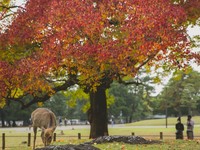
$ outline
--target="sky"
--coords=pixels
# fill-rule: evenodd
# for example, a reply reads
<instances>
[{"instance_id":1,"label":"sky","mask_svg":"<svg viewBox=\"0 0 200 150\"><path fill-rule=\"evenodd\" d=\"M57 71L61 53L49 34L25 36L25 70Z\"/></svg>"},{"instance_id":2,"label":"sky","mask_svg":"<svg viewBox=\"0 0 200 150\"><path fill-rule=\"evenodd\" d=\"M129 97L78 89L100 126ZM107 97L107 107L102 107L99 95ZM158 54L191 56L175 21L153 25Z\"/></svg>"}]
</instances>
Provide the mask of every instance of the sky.
<instances>
[{"instance_id":1,"label":"sky","mask_svg":"<svg viewBox=\"0 0 200 150\"><path fill-rule=\"evenodd\" d=\"M199 26L195 26L193 27L189 27L188 30L188 34L192 37L198 35L200 35L200 27ZM194 69L195 70L199 72L200 72L200 65L198 65L193 63L191 64ZM196 51L200 52L200 45L199 47L194 49Z\"/></svg>"}]
</instances>

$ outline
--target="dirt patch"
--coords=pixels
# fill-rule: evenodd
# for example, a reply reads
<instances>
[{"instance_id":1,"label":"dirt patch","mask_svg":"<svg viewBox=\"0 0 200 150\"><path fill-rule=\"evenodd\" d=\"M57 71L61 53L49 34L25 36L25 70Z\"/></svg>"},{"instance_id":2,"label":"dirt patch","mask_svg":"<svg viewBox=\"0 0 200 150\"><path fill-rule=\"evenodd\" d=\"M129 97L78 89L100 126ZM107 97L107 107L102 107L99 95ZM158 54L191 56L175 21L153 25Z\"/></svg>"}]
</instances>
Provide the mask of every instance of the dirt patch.
<instances>
[{"instance_id":1,"label":"dirt patch","mask_svg":"<svg viewBox=\"0 0 200 150\"><path fill-rule=\"evenodd\" d=\"M131 144L148 144L161 143L161 141L149 140L144 139L143 137L137 136L103 136L98 138L97 138L93 140L90 142L84 143L87 144L92 144L96 143L98 144L112 142L121 142Z\"/></svg>"}]
</instances>

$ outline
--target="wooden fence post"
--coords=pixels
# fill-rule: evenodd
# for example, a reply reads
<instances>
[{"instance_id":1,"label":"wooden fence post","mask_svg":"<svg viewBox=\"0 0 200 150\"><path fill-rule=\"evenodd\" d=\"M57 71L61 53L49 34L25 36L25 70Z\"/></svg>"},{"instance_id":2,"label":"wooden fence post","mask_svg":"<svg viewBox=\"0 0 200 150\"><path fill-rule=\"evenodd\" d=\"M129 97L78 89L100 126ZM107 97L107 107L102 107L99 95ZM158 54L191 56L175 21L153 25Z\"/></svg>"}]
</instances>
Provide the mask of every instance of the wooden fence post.
<instances>
[{"instance_id":1,"label":"wooden fence post","mask_svg":"<svg viewBox=\"0 0 200 150\"><path fill-rule=\"evenodd\" d=\"M31 133L28 133L28 147L32 146L31 145Z\"/></svg>"},{"instance_id":2,"label":"wooden fence post","mask_svg":"<svg viewBox=\"0 0 200 150\"><path fill-rule=\"evenodd\" d=\"M160 140L163 140L163 132L160 132Z\"/></svg>"},{"instance_id":3,"label":"wooden fence post","mask_svg":"<svg viewBox=\"0 0 200 150\"><path fill-rule=\"evenodd\" d=\"M5 150L5 133L2 133L2 150Z\"/></svg>"},{"instance_id":4,"label":"wooden fence post","mask_svg":"<svg viewBox=\"0 0 200 150\"><path fill-rule=\"evenodd\" d=\"M54 133L53 140L55 143L56 139L56 133Z\"/></svg>"},{"instance_id":5,"label":"wooden fence post","mask_svg":"<svg viewBox=\"0 0 200 150\"><path fill-rule=\"evenodd\" d=\"M135 133L134 132L130 133L133 135L131 136L135 136Z\"/></svg>"},{"instance_id":6,"label":"wooden fence post","mask_svg":"<svg viewBox=\"0 0 200 150\"><path fill-rule=\"evenodd\" d=\"M78 139L81 139L81 133L78 133Z\"/></svg>"}]
</instances>

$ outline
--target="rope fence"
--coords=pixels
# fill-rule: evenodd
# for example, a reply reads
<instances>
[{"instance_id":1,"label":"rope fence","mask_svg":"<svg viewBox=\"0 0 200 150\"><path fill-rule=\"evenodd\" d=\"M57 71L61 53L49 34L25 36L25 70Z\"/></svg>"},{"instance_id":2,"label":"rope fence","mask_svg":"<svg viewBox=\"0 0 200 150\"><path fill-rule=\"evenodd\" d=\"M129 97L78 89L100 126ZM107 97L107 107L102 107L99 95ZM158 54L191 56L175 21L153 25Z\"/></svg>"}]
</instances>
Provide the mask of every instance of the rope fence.
<instances>
[{"instance_id":1,"label":"rope fence","mask_svg":"<svg viewBox=\"0 0 200 150\"><path fill-rule=\"evenodd\" d=\"M23 144L27 144L27 147L30 147L31 145L31 141L33 140L33 136L29 132L27 136L11 136L7 135L4 133L3 132L0 138L2 139L1 146L2 150L5 150L6 148L10 148L9 143L9 141L11 140L7 140L5 139L12 138L23 138L23 140L25 140ZM163 132L159 132L158 134L152 135L137 135L144 138L152 139L163 140L164 138L167 139L175 139L176 137L175 135L169 134L171 135L167 134L164 135ZM54 132L53 138L53 142L56 142L57 138L71 138L69 139L74 138L80 140L83 138L88 139L90 138L87 136L82 136L81 133L78 133L77 136L69 136L61 135L63 136L58 135L55 133ZM129 135L136 136L137 136L134 131ZM195 138L199 137L200 136L195 136ZM40 138L38 135L37 138L39 137ZM8 143L6 143L7 141Z\"/></svg>"},{"instance_id":2,"label":"rope fence","mask_svg":"<svg viewBox=\"0 0 200 150\"><path fill-rule=\"evenodd\" d=\"M26 136L11 136L4 134L6 133L1 133L3 134L0 137L0 139L2 139L0 143L1 143L0 148L1 149L2 147L2 150L4 150L9 147L10 149L9 142L9 141L11 141L6 139L13 138L23 138L22 143L23 144L25 145L26 143L28 148L29 147L31 146L31 142L33 139L33 135L30 134L32 133L28 133L28 135ZM84 136L80 134L82 133L78 133L77 136L69 136L61 135L63 136L58 135L55 133L54 132L53 138L53 142L56 142L57 138L68 138L72 139L72 138L80 140L83 138L85 138L89 139L89 137L88 136ZM40 140L40 136L37 136L37 140L39 138Z\"/></svg>"}]
</instances>

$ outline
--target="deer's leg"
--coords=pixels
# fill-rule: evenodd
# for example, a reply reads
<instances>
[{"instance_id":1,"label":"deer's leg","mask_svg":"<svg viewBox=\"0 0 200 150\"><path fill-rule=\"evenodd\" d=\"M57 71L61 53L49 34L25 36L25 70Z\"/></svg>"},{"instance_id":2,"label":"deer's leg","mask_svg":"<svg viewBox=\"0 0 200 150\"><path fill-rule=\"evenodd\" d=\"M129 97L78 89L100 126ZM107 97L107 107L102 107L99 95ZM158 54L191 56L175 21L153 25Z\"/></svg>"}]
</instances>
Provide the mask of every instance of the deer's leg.
<instances>
[{"instance_id":1,"label":"deer's leg","mask_svg":"<svg viewBox=\"0 0 200 150\"><path fill-rule=\"evenodd\" d=\"M41 136L42 140L44 144L45 147L46 145L46 141L44 135L44 131L42 129Z\"/></svg>"},{"instance_id":2,"label":"deer's leg","mask_svg":"<svg viewBox=\"0 0 200 150\"><path fill-rule=\"evenodd\" d=\"M37 127L33 127L34 135L33 148L33 150L35 149L35 145L37 132Z\"/></svg>"}]
</instances>

